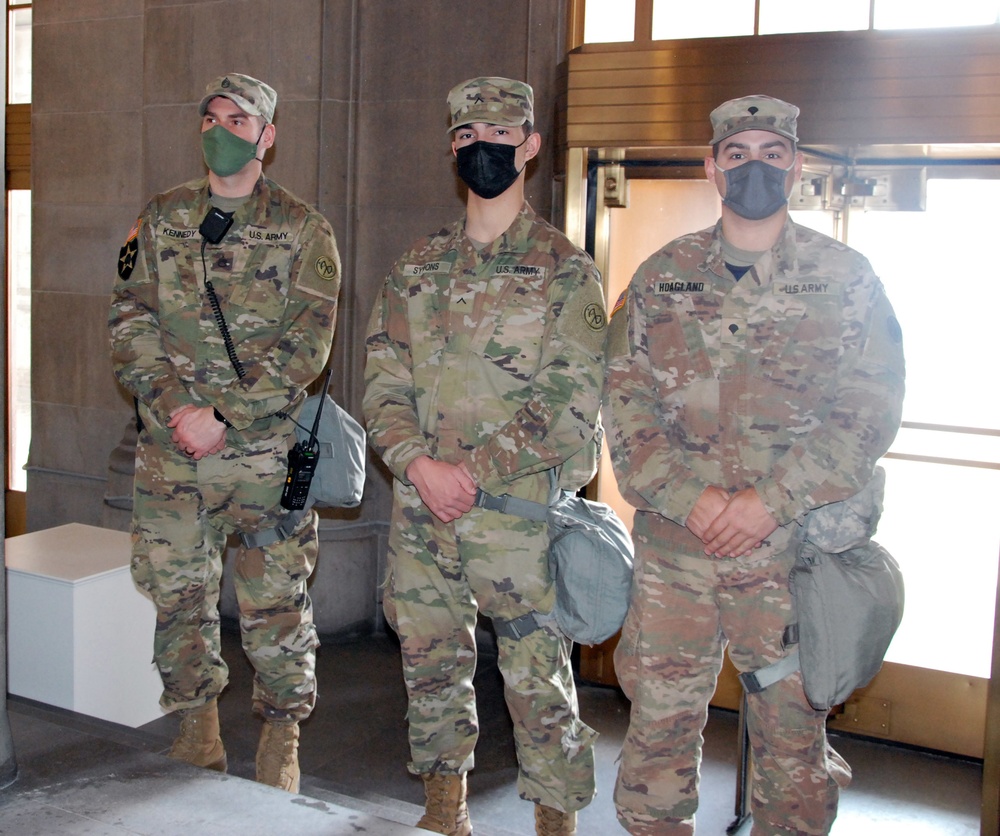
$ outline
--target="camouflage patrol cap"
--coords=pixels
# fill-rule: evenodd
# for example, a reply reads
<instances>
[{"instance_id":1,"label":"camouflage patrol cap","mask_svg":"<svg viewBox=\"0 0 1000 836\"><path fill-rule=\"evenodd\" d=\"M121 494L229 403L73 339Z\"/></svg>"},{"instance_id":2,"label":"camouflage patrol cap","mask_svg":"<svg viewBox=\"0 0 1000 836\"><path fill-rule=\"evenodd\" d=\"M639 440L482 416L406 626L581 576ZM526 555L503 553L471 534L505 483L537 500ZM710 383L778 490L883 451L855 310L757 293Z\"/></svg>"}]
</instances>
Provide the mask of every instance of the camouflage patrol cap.
<instances>
[{"instance_id":1,"label":"camouflage patrol cap","mask_svg":"<svg viewBox=\"0 0 1000 836\"><path fill-rule=\"evenodd\" d=\"M478 122L509 127L517 127L533 120L533 91L529 85L520 81L499 77L481 77L468 80L454 87L447 96L451 119L449 132L463 126Z\"/></svg>"},{"instance_id":2,"label":"camouflage patrol cap","mask_svg":"<svg viewBox=\"0 0 1000 836\"><path fill-rule=\"evenodd\" d=\"M228 98L247 114L263 117L267 123L273 122L277 96L275 90L265 83L252 77L236 73L229 73L214 80L208 84L199 108L200 115L204 115L210 100L216 97Z\"/></svg>"},{"instance_id":3,"label":"camouflage patrol cap","mask_svg":"<svg viewBox=\"0 0 1000 836\"><path fill-rule=\"evenodd\" d=\"M731 100L724 103L713 110L710 117L713 129L712 146L734 134L749 130L763 130L778 134L794 142L798 141L796 133L799 108L783 101L769 96L757 94Z\"/></svg>"}]
</instances>

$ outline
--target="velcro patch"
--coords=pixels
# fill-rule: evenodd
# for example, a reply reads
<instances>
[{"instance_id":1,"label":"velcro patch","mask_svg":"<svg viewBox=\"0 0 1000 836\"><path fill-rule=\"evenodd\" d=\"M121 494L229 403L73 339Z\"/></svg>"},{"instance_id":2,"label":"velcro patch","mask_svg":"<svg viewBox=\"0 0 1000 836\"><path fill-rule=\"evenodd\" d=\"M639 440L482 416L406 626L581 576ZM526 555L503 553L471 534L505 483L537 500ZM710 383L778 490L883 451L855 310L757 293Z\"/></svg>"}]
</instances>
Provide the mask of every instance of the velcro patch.
<instances>
[{"instance_id":1,"label":"velcro patch","mask_svg":"<svg viewBox=\"0 0 1000 836\"><path fill-rule=\"evenodd\" d=\"M131 230L124 245L120 248L117 271L119 277L123 282L128 280L134 268L138 252L137 238L141 224L141 218L139 218Z\"/></svg>"},{"instance_id":2,"label":"velcro patch","mask_svg":"<svg viewBox=\"0 0 1000 836\"><path fill-rule=\"evenodd\" d=\"M322 279L326 281L331 281L338 277L338 267L335 261L325 254L318 257L314 265L317 275Z\"/></svg>"}]
</instances>

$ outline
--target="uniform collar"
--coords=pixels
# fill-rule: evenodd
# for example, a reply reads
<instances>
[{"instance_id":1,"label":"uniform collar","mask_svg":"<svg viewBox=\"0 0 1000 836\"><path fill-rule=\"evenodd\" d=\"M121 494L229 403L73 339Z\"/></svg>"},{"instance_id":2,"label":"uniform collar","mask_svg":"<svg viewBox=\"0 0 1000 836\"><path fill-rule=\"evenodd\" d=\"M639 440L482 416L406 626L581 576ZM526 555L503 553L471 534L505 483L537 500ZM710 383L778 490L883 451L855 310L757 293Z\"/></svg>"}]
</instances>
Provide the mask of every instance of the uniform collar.
<instances>
[{"instance_id":1,"label":"uniform collar","mask_svg":"<svg viewBox=\"0 0 1000 836\"><path fill-rule=\"evenodd\" d=\"M512 223L501 236L478 252L484 256L492 254L519 252L524 252L528 249L531 229L536 222L537 216L526 200ZM462 220L458 226L455 246L476 252L466 232L466 216Z\"/></svg>"},{"instance_id":2,"label":"uniform collar","mask_svg":"<svg viewBox=\"0 0 1000 836\"><path fill-rule=\"evenodd\" d=\"M797 273L798 266L796 236L796 226L790 218L786 218L785 223L777 240L770 250L765 253L750 272L760 284L760 277L779 278ZM713 230L711 242L708 248L705 260L698 268L704 271L708 271L723 277L729 275L722 253L722 223L720 218Z\"/></svg>"}]
</instances>

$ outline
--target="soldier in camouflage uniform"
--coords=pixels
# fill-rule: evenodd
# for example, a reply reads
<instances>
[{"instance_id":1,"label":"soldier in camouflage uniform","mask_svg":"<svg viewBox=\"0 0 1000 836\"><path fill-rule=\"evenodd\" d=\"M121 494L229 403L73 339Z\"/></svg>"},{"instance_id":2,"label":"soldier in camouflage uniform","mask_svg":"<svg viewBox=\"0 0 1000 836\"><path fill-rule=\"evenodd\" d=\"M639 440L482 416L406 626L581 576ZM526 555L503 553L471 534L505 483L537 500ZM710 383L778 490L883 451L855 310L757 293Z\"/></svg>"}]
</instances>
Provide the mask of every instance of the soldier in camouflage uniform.
<instances>
[{"instance_id":1,"label":"soldier in camouflage uniform","mask_svg":"<svg viewBox=\"0 0 1000 836\"><path fill-rule=\"evenodd\" d=\"M316 700L315 649L318 643L306 584L319 553L315 512L309 512L284 539L270 533L288 512L279 505L297 416L308 385L321 373L331 350L340 281L339 257L331 227L317 211L262 175L262 157L274 141L275 90L248 75L230 74L210 83L200 106L202 144L209 175L154 197L143 211L121 251L109 321L115 374L135 399L140 428L135 465L132 573L136 582L150 593L158 611L153 653L163 681L162 707L181 712L181 732L169 754L200 766L226 771L226 754L219 735L216 699L226 685L228 669L220 653L218 601L227 534L253 535L269 544L239 548L234 574L244 649L255 669L253 707L264 719L257 759L257 780L295 792L298 787L298 722L309 715ZM212 209L233 214L230 230L215 244L198 229ZM216 319L221 313L230 333L229 346Z\"/></svg>"},{"instance_id":2,"label":"soldier in camouflage uniform","mask_svg":"<svg viewBox=\"0 0 1000 836\"><path fill-rule=\"evenodd\" d=\"M789 220L786 200L803 164L796 137L797 107L762 95L727 102L711 113L713 155L705 159L706 172L724 200L718 225L671 242L640 266L610 322L604 405L614 467L624 497L637 508L633 530L636 552L633 599L615 656L617 675L633 705L615 792L619 820L631 834L693 834L698 797L701 736L726 644L739 672L756 671L784 657L783 628L796 620L787 582L808 511L852 496L868 482L899 426L903 388L901 333L882 286L861 254ZM748 697L754 834L826 834L836 816L839 792L851 779L848 765L826 742L824 713L810 707L798 673Z\"/></svg>"},{"instance_id":3,"label":"soldier in camouflage uniform","mask_svg":"<svg viewBox=\"0 0 1000 836\"><path fill-rule=\"evenodd\" d=\"M416 243L391 269L372 314L367 343L365 412L371 442L395 477L385 612L400 639L408 697L412 772L424 778L428 806L419 826L450 835L472 833L465 800L465 773L473 767L478 726L472 681L476 663L475 628L479 611L493 619L507 704L514 722L521 797L534 802L538 833L575 833L576 812L594 796L593 732L580 720L570 664L570 643L550 625L520 632L506 627L514 618L552 611L555 592L546 561L547 526L482 506L503 494L547 504L553 468L563 488L578 489L594 474L606 318L600 279L593 262L524 202L524 166L540 150L540 136L533 132L532 88L520 81L480 77L456 86L449 95L452 143L460 175L470 188L465 218Z\"/></svg>"}]
</instances>

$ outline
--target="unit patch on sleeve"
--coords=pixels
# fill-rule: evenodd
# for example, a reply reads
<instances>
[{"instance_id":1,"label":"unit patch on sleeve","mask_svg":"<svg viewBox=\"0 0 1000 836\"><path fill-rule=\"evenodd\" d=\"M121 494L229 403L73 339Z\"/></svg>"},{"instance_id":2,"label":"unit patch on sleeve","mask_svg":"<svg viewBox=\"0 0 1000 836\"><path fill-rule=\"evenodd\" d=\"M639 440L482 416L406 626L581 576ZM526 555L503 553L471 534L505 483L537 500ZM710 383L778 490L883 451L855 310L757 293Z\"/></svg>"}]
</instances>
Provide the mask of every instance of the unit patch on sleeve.
<instances>
[{"instance_id":1,"label":"unit patch on sleeve","mask_svg":"<svg viewBox=\"0 0 1000 836\"><path fill-rule=\"evenodd\" d=\"M594 331L601 331L605 328L607 321L603 307L595 303L590 303L585 308L583 313L585 322Z\"/></svg>"},{"instance_id":2,"label":"unit patch on sleeve","mask_svg":"<svg viewBox=\"0 0 1000 836\"><path fill-rule=\"evenodd\" d=\"M335 261L325 254L318 257L315 263L315 271L320 278L327 281L331 281L337 277L338 273L338 267Z\"/></svg>"},{"instance_id":3,"label":"unit patch on sleeve","mask_svg":"<svg viewBox=\"0 0 1000 836\"><path fill-rule=\"evenodd\" d=\"M141 224L141 218L139 218L131 230L125 243L120 249L118 263L118 276L123 282L128 280L134 268L138 251L137 237Z\"/></svg>"}]
</instances>

